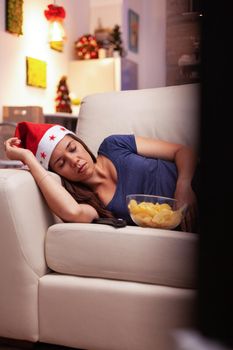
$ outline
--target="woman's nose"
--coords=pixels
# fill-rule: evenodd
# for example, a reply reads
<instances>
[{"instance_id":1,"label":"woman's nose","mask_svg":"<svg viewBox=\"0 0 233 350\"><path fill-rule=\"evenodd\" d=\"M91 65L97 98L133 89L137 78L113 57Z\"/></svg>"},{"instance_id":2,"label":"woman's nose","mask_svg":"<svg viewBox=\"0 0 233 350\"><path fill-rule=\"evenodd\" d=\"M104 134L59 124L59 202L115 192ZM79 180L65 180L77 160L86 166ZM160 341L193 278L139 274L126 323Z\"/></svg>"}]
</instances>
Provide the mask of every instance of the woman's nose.
<instances>
[{"instance_id":1,"label":"woman's nose","mask_svg":"<svg viewBox=\"0 0 233 350\"><path fill-rule=\"evenodd\" d=\"M78 161L77 157L71 154L70 154L66 157L68 157L68 160L71 166L73 167L77 166Z\"/></svg>"}]
</instances>

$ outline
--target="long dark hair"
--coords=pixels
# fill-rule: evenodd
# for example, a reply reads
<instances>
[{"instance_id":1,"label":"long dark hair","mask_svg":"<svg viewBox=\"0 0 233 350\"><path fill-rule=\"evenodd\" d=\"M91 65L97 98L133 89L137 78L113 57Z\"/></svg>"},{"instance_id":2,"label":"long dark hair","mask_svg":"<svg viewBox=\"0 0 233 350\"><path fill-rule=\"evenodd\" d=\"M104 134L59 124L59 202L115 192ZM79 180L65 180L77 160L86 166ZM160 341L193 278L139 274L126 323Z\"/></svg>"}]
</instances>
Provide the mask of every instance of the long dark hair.
<instances>
[{"instance_id":1,"label":"long dark hair","mask_svg":"<svg viewBox=\"0 0 233 350\"><path fill-rule=\"evenodd\" d=\"M65 178L61 176L62 184L66 189L79 204L88 204L95 208L98 213L100 217L111 218L115 217L114 216L109 210L105 209L104 205L103 204L99 198L98 195L93 192L88 186L84 184L79 182L75 182L68 180ZM70 134L69 137L70 136L81 144L91 157L94 163L97 161L95 156L90 150L84 142L74 134Z\"/></svg>"}]
</instances>

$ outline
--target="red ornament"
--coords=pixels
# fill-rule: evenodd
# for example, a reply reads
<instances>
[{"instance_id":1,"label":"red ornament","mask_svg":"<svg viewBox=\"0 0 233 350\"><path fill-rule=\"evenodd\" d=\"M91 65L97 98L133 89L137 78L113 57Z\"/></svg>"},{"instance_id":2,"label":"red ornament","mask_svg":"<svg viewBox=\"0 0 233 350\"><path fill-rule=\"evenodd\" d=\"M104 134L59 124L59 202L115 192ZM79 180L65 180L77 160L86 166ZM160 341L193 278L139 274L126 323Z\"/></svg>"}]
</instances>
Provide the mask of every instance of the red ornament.
<instances>
[{"instance_id":1,"label":"red ornament","mask_svg":"<svg viewBox=\"0 0 233 350\"><path fill-rule=\"evenodd\" d=\"M75 49L77 56L78 59L89 59L98 58L98 49L99 49L95 36L94 36L90 34L86 34L79 38L75 43Z\"/></svg>"},{"instance_id":2,"label":"red ornament","mask_svg":"<svg viewBox=\"0 0 233 350\"><path fill-rule=\"evenodd\" d=\"M45 17L50 21L59 20L63 20L65 18L66 14L65 9L61 6L59 6L51 4L49 5L48 6L48 10L45 10L44 13Z\"/></svg>"}]
</instances>

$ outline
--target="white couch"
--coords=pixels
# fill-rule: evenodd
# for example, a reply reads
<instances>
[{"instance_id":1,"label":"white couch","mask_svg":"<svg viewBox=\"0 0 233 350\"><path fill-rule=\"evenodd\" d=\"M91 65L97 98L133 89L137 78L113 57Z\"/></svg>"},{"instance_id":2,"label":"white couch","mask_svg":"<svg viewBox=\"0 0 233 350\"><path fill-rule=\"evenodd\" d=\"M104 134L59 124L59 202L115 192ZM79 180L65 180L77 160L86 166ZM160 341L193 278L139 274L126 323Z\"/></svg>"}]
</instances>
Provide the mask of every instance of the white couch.
<instances>
[{"instance_id":1,"label":"white couch","mask_svg":"<svg viewBox=\"0 0 233 350\"><path fill-rule=\"evenodd\" d=\"M93 350L175 350L173 332L177 329L195 327L197 287L196 278L198 235L185 232L142 228L130 226L116 229L107 225L87 224L59 223L50 211L32 177L27 170L17 169L0 169L0 178L0 337L37 342L43 342ZM199 127L199 87L196 83L188 85L90 95L84 99L80 111L77 133L90 147L95 152L103 137L112 133L132 133L151 136L192 145L198 149Z\"/></svg>"}]
</instances>

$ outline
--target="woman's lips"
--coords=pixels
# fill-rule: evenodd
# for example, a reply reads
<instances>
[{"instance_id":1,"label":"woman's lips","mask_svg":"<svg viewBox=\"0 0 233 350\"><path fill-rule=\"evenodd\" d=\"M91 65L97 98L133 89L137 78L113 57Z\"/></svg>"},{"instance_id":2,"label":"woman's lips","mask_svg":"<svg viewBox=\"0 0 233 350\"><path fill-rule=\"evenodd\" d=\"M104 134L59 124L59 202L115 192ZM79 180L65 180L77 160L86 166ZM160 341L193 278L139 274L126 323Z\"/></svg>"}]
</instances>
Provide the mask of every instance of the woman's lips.
<instances>
[{"instance_id":1,"label":"woman's lips","mask_svg":"<svg viewBox=\"0 0 233 350\"><path fill-rule=\"evenodd\" d=\"M85 169L86 163L81 164L78 168L78 173L82 173Z\"/></svg>"}]
</instances>

